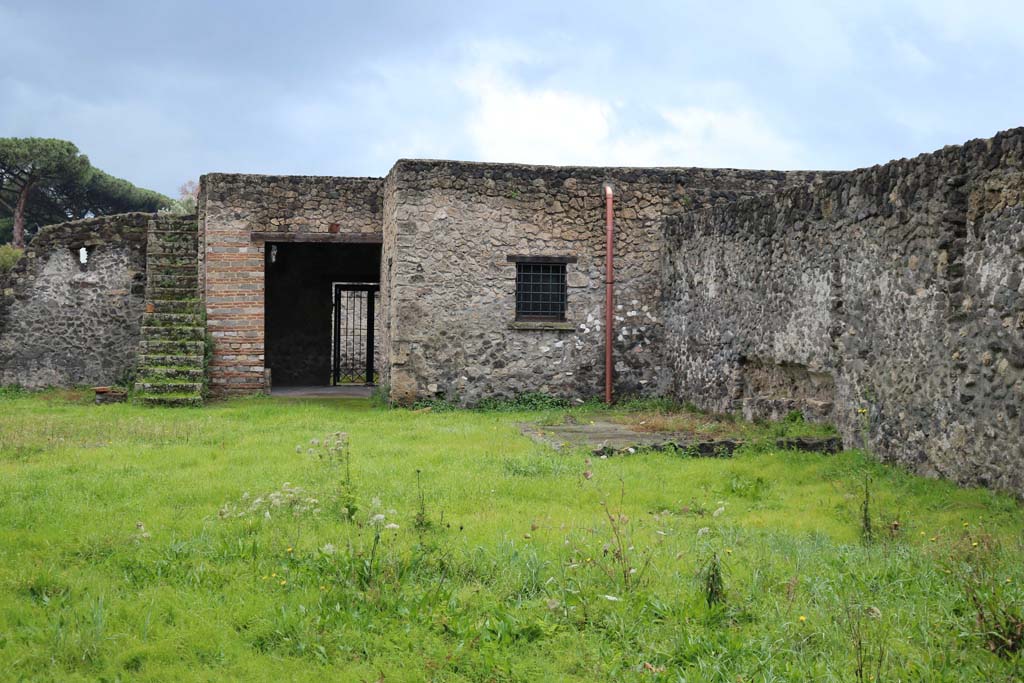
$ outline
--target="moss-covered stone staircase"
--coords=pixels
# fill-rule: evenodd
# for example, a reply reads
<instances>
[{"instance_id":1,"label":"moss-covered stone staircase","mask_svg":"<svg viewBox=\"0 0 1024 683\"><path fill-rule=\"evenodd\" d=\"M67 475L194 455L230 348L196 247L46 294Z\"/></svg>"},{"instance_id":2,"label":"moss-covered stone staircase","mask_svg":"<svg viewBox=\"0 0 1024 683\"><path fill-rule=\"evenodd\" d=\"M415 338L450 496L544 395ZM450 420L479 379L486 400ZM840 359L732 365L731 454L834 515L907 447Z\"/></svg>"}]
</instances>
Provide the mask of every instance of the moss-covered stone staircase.
<instances>
[{"instance_id":1,"label":"moss-covered stone staircase","mask_svg":"<svg viewBox=\"0 0 1024 683\"><path fill-rule=\"evenodd\" d=\"M195 217L170 217L160 216L150 224L147 248L147 277L145 310L143 319L141 349L133 395L133 402L148 405L179 406L200 406L203 402L205 368L204 363L205 325L201 310L198 277L198 231Z\"/></svg>"}]
</instances>

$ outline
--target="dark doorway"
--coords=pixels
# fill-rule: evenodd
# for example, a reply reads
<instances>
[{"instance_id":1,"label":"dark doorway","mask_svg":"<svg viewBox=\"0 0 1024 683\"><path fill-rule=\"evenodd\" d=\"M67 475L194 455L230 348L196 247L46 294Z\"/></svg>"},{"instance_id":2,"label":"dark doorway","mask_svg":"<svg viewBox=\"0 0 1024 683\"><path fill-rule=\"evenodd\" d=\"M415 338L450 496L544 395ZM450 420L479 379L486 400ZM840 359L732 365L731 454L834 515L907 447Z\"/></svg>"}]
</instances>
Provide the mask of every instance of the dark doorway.
<instances>
[{"instance_id":1,"label":"dark doorway","mask_svg":"<svg viewBox=\"0 0 1024 683\"><path fill-rule=\"evenodd\" d=\"M341 378L337 364L341 343L351 343L354 357L362 358L363 367L359 382L373 381L373 367L367 379L365 372L374 359L372 352L367 363L366 352L373 346L375 310L362 309L362 318L349 326L337 315L337 287L354 286L365 292L378 289L381 246L377 244L334 244L266 243L265 256L266 287L265 308L265 366L271 370L271 384L276 387L325 386L340 383ZM362 348L362 356L354 352Z\"/></svg>"}]
</instances>

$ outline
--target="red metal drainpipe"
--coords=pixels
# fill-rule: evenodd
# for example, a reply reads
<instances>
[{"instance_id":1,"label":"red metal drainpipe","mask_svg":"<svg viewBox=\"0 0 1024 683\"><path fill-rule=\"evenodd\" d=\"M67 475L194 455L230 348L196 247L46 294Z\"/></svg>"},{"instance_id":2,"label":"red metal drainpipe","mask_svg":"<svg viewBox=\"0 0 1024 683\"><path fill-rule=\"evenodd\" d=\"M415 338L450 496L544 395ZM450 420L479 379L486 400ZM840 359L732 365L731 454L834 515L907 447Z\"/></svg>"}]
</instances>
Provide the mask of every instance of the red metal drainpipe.
<instances>
[{"instance_id":1,"label":"red metal drainpipe","mask_svg":"<svg viewBox=\"0 0 1024 683\"><path fill-rule=\"evenodd\" d=\"M613 384L613 301L614 279L614 229L613 210L614 198L613 187L609 184L605 184L604 188L606 211L606 293L605 316L605 402L611 405L613 398L612 390Z\"/></svg>"}]
</instances>

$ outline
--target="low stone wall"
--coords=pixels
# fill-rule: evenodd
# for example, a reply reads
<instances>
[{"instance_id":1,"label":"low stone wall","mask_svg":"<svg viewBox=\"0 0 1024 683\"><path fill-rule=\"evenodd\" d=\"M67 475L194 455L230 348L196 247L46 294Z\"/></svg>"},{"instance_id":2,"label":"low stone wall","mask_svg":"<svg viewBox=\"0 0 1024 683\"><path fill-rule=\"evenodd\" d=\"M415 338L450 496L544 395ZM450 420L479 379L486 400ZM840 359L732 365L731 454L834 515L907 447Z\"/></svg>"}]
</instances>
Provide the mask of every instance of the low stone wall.
<instances>
[{"instance_id":1,"label":"low stone wall","mask_svg":"<svg viewBox=\"0 0 1024 683\"><path fill-rule=\"evenodd\" d=\"M13 384L35 389L51 386L102 385L125 380L136 364L144 302L147 230L152 214L132 213L71 222L44 227L29 245L15 269L0 281L0 385ZM81 248L87 249L87 263L80 262Z\"/></svg>"},{"instance_id":2,"label":"low stone wall","mask_svg":"<svg viewBox=\"0 0 1024 683\"><path fill-rule=\"evenodd\" d=\"M793 409L838 424L847 446L862 446L922 473L1024 493L1024 128L931 154L821 179L812 185L705 210L687 212L666 222L667 247L662 270L667 337L665 346L674 396L713 410L741 409L748 417L780 416Z\"/></svg>"},{"instance_id":3,"label":"low stone wall","mask_svg":"<svg viewBox=\"0 0 1024 683\"><path fill-rule=\"evenodd\" d=\"M379 235L381 228L382 179L308 176L271 176L215 173L202 176L199 206L202 276L208 330L214 339L214 351L209 373L211 393L217 396L264 391L265 337L265 280L264 244L271 239L253 238L255 233L280 233L282 241L301 235Z\"/></svg>"},{"instance_id":4,"label":"low stone wall","mask_svg":"<svg viewBox=\"0 0 1024 683\"><path fill-rule=\"evenodd\" d=\"M486 397L507 397L533 391L573 398L599 397L603 388L605 227L603 184L609 182L614 186L616 225L615 390L617 395L658 395L669 389L670 377L661 352L666 340L662 317L660 265L664 242L662 222L665 215L693 206L709 207L808 182L819 174L700 169L579 168L427 161L398 161L385 183L383 295L385 314L384 338L389 355L384 374L393 400L403 403L437 396L471 405ZM576 260L567 266L567 324L561 327L514 325L516 265L508 256L570 256Z\"/></svg>"}]
</instances>

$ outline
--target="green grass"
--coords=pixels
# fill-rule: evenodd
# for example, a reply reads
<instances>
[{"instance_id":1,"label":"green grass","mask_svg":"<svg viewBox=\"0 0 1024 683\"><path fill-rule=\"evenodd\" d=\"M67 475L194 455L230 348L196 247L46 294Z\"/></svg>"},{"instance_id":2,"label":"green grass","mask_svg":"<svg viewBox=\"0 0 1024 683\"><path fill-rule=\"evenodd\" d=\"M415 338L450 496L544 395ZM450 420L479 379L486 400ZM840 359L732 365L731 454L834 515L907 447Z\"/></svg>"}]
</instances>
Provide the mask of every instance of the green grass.
<instances>
[{"instance_id":1,"label":"green grass","mask_svg":"<svg viewBox=\"0 0 1024 683\"><path fill-rule=\"evenodd\" d=\"M977 603L1020 611L1024 576L1021 508L1009 497L911 476L852 452L829 457L749 446L732 459L692 459L661 452L603 459L548 450L519 435L517 422L557 420L566 409L419 412L371 407L367 401L236 400L193 410L91 405L75 394L0 391L0 680L121 681L378 681L857 681L857 650L869 658L862 680L921 681L1017 681L1024 670L1021 653L993 653L977 622ZM355 523L339 515L342 469L309 455L310 441L340 430L349 434ZM864 478L870 477L874 543L861 542ZM718 557L721 600L707 600L714 558ZM580 419L607 412L590 405L573 411ZM881 677L873 667L879 650L885 654ZM766 434L785 433L786 427L765 425Z\"/></svg>"}]
</instances>

